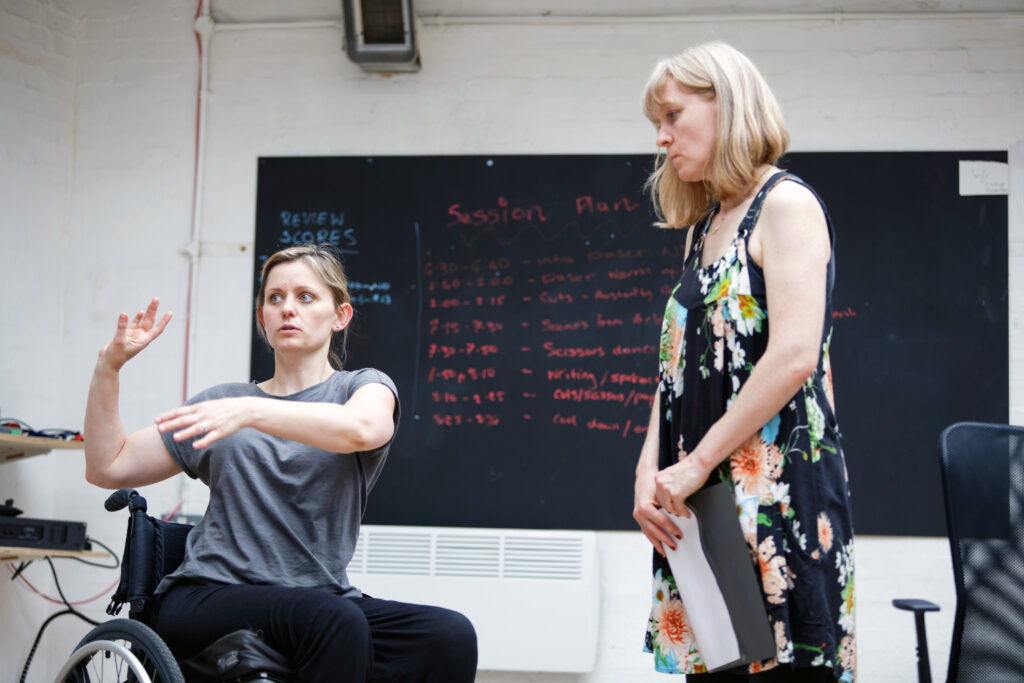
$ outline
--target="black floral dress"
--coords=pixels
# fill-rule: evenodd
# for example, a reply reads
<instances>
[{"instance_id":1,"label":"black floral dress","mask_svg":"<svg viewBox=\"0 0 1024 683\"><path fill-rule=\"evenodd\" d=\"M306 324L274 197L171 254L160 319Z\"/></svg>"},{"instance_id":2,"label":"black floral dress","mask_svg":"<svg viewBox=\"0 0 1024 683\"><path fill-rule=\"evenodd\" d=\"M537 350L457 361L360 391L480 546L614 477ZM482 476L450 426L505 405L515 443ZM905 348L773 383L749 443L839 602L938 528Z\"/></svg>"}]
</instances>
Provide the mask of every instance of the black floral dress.
<instances>
[{"instance_id":1,"label":"black floral dress","mask_svg":"<svg viewBox=\"0 0 1024 683\"><path fill-rule=\"evenodd\" d=\"M708 482L726 481L733 490L741 526L762 581L763 595L777 643L777 657L750 665L751 674L786 662L798 667L819 666L832 667L838 680L849 683L855 680L853 536L847 474L833 405L829 350L832 328L831 288L834 275L834 257L829 260L826 306L818 368L785 407L719 466ZM724 257L706 267L700 267L700 256L713 211L696 226L694 244L666 308L660 342L660 470L694 449L709 428L730 406L767 346L769 321L763 272L748 256L748 242L767 193L779 182L805 182L782 171L772 176L754 199ZM654 553L653 606L646 634L646 650L654 654L656 670L670 673L702 673L706 669L675 585L686 578L673 576L666 560Z\"/></svg>"}]
</instances>

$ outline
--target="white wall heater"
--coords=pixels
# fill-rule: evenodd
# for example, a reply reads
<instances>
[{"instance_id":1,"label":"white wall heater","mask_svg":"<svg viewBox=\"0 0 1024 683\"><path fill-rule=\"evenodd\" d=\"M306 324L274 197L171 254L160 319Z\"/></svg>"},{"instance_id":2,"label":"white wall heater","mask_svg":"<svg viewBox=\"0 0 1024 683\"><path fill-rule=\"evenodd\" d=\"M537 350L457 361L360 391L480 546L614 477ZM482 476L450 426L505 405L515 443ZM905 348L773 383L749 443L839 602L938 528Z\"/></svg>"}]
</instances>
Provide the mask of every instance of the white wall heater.
<instances>
[{"instance_id":1,"label":"white wall heater","mask_svg":"<svg viewBox=\"0 0 1024 683\"><path fill-rule=\"evenodd\" d=\"M348 572L351 583L374 597L447 607L464 613L477 629L480 670L497 670L586 673L593 670L597 646L599 609L599 577L595 532L363 525Z\"/></svg>"}]
</instances>

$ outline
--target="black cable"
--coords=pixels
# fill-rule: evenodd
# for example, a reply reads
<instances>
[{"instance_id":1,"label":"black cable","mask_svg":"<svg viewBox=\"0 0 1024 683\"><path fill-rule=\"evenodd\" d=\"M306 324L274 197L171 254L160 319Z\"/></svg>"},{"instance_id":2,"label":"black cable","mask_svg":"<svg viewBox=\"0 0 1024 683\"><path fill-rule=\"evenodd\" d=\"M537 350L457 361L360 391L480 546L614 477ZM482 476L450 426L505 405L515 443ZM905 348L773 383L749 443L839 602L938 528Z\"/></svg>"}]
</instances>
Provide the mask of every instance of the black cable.
<instances>
[{"instance_id":1,"label":"black cable","mask_svg":"<svg viewBox=\"0 0 1024 683\"><path fill-rule=\"evenodd\" d=\"M20 562L17 568L13 573L11 577L11 581L14 581L33 561L31 560Z\"/></svg>"},{"instance_id":2,"label":"black cable","mask_svg":"<svg viewBox=\"0 0 1024 683\"><path fill-rule=\"evenodd\" d=\"M81 613L72 606L65 596L62 590L57 574L56 570L51 558L47 557L46 560L50 567L58 593L65 604L71 612L93 626L97 626L100 622L95 621Z\"/></svg>"},{"instance_id":3,"label":"black cable","mask_svg":"<svg viewBox=\"0 0 1024 683\"><path fill-rule=\"evenodd\" d=\"M75 556L76 557L68 557L58 556L58 559L72 559L84 564L101 568L116 569L120 567L120 558L110 547L99 541L89 537L88 542L98 545L108 552L108 553L114 560L114 564L112 565L103 564Z\"/></svg>"},{"instance_id":4,"label":"black cable","mask_svg":"<svg viewBox=\"0 0 1024 683\"><path fill-rule=\"evenodd\" d=\"M73 614L91 625L96 626L100 623L88 617L77 610L71 605L64 594L59 581L55 567L51 559L47 556L46 560L50 567L58 593L64 603L67 607L67 609L51 615L41 626L31 648L21 675L20 683L24 683L26 679L29 668L43 634L48 625L56 618L68 614Z\"/></svg>"},{"instance_id":5,"label":"black cable","mask_svg":"<svg viewBox=\"0 0 1024 683\"><path fill-rule=\"evenodd\" d=\"M25 683L29 668L44 631L49 624L56 618L68 614L72 614L76 612L72 609L68 609L51 615L42 625L39 630L28 655L20 679L20 683Z\"/></svg>"},{"instance_id":6,"label":"black cable","mask_svg":"<svg viewBox=\"0 0 1024 683\"><path fill-rule=\"evenodd\" d=\"M64 594L54 565L50 557L45 557L50 567L59 596L67 608L50 616L41 626L31 647L21 674L20 683L24 683L27 677L28 671L44 632L50 623L59 616L73 614L94 627L100 623L88 617L74 608ZM109 547L97 540L89 538L89 541L102 547L115 559L115 565L102 564L76 557L71 558L88 565L111 569L117 569L120 565L120 557ZM22 562L11 578L12 582L31 562Z\"/></svg>"}]
</instances>

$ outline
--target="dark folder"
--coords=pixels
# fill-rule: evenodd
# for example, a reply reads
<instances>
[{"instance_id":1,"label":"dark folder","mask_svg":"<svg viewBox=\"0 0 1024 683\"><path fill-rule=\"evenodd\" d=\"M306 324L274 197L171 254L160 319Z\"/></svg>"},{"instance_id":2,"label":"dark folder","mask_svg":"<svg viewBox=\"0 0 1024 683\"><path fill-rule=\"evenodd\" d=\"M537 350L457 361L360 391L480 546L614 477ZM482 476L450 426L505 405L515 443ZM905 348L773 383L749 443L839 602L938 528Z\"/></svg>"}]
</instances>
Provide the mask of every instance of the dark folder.
<instances>
[{"instance_id":1,"label":"dark folder","mask_svg":"<svg viewBox=\"0 0 1024 683\"><path fill-rule=\"evenodd\" d=\"M709 671L726 669L774 657L776 650L774 635L768 619L758 573L753 563L739 523L736 504L730 488L723 482L705 488L690 496L686 503L692 515L689 519L668 514L684 534L675 551L667 549L668 560L693 631L697 646Z\"/></svg>"}]
</instances>

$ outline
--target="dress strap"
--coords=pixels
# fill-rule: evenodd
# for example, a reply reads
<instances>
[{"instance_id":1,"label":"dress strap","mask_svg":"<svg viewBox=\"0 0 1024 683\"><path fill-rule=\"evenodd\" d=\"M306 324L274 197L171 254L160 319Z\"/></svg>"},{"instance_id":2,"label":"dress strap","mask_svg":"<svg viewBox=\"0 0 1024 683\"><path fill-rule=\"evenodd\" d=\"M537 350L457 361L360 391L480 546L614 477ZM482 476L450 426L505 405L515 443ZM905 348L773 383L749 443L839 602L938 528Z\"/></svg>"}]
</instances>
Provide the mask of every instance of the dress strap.
<instances>
[{"instance_id":1,"label":"dress strap","mask_svg":"<svg viewBox=\"0 0 1024 683\"><path fill-rule=\"evenodd\" d=\"M744 248L749 249L749 241L751 232L759 217L766 196L778 183L786 180L795 182L809 190L818 202L821 207L825 217L831 248L831 253L828 265L827 283L828 291L831 292L833 287L835 274L835 230L827 207L816 191L801 178L787 171L778 171L769 177L758 192L747 212L738 230L739 235L742 236Z\"/></svg>"},{"instance_id":2,"label":"dress strap","mask_svg":"<svg viewBox=\"0 0 1024 683\"><path fill-rule=\"evenodd\" d=\"M798 177L793 175L786 171L778 171L770 176L766 182L761 187L747 211L738 230L746 242L753 227L756 223L758 219L768 192L779 182L786 179L790 179L800 183L804 184Z\"/></svg>"},{"instance_id":3,"label":"dress strap","mask_svg":"<svg viewBox=\"0 0 1024 683\"><path fill-rule=\"evenodd\" d=\"M692 233L689 250L684 261L684 267L689 265L690 261L697 255L698 259L703 246L704 240L710 226L711 220L720 207L720 203L716 200L713 200L704 211L700 217L693 223L689 229Z\"/></svg>"}]
</instances>

